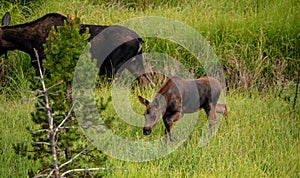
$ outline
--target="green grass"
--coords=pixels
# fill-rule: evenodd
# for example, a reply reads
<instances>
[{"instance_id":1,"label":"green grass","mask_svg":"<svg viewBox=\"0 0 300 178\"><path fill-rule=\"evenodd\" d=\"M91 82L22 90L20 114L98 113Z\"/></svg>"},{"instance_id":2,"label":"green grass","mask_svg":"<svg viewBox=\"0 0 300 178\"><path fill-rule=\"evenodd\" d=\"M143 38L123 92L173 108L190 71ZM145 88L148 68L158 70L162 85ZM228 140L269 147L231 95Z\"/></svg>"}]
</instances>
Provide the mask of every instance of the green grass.
<instances>
[{"instance_id":1,"label":"green grass","mask_svg":"<svg viewBox=\"0 0 300 178\"><path fill-rule=\"evenodd\" d=\"M300 25L298 20L299 14L300 4L297 0L280 1L276 0L260 1L253 0L249 1L223 1L207 0L199 2L194 0L186 4L186 1L169 2L161 1L132 1L128 0L121 3L102 1L77 1L73 0L63 1L53 1L49 0L34 3L29 1L13 5L6 2L0 10L0 15L7 11L11 11L12 15L12 24L16 24L30 21L38 18L47 13L56 12L66 15L70 14L74 16L76 10L84 23L97 24L115 24L131 18L146 16L157 16L164 17L179 21L191 26L209 41L211 45L224 67L224 71L228 82L233 86L241 86L246 87L253 86L263 88L280 83L284 83L288 80L295 80L297 71L299 71L298 62L300 58L299 39ZM155 50L169 54L182 61L188 61L187 66L192 70L196 70L190 66L195 66L192 55L176 46L171 46L167 49L165 42L154 42L150 40L146 41L144 47L144 51L151 51ZM195 71L197 76L203 73Z\"/></svg>"},{"instance_id":2,"label":"green grass","mask_svg":"<svg viewBox=\"0 0 300 178\"><path fill-rule=\"evenodd\" d=\"M108 159L107 165L111 165L111 167L118 167L127 168L128 172L118 171L114 171L107 175L110 177L185 177L285 177L298 177L300 166L300 138L299 105L297 105L295 116L291 116L291 104L282 98L276 97L272 92L266 93L263 97L257 92L253 92L251 98L249 95L238 92L230 92L225 99L229 109L229 115L227 119L222 122L215 137L212 138L206 146L201 147L199 141L203 125L206 121L205 113L201 110L196 126L186 141L170 154L164 157L154 160L146 162L127 162L111 158ZM0 177L7 177L8 174L12 177L19 177L26 176L26 172L31 169L35 170L37 167L34 162L15 154L12 145L20 141L28 139L29 134L24 130L28 126L32 126L30 119L30 113L33 108L33 102L17 101L5 101L5 97L1 97L0 101L2 106L0 110L1 132L1 168ZM110 120L111 130L117 135L124 139L131 140L147 141L159 138L163 135L164 129L162 122L155 126L153 133L149 136L143 136L141 127L134 127L127 124L118 117L111 102L107 109L101 114ZM131 99L133 107L139 113L144 112L144 106L138 103L135 97L136 93L132 94ZM97 96L108 96L110 92L106 86L97 90ZM151 96L148 91L139 94Z\"/></svg>"},{"instance_id":3,"label":"green grass","mask_svg":"<svg viewBox=\"0 0 300 178\"><path fill-rule=\"evenodd\" d=\"M299 144L300 133L299 130L299 108L296 117L291 117L290 105L283 100L274 98L272 94L266 94L263 98L256 93L251 98L246 95L232 92L226 98L229 109L229 116L220 126L216 136L209 142L207 146L201 147L198 140L201 136L201 130L203 123L206 119L203 111L200 112L199 119L196 127L185 143L169 155L149 162L138 163L126 162L114 159L111 160L113 165L117 167L125 167L129 169L127 173L115 171L113 176L118 177L223 177L298 177L300 165ZM127 125L122 127L118 121L118 129L121 129L120 135L125 135L132 139L142 138L144 140L141 127L139 132ZM159 124L153 130L151 138L153 139L162 135L163 131L163 126Z\"/></svg>"},{"instance_id":4,"label":"green grass","mask_svg":"<svg viewBox=\"0 0 300 178\"><path fill-rule=\"evenodd\" d=\"M1 1L0 14L10 11L12 16L12 24L28 22L36 19L47 13L56 12L74 16L76 10L84 23L99 24L114 24L130 18L145 16L159 16L173 19L188 24L204 36L215 51L223 66L230 91L227 95L226 102L229 108L229 115L226 121L222 122L216 136L204 147L199 146L199 139L201 135L201 130L206 120L204 112L200 112L196 127L186 141L177 149L165 157L146 162L127 162L109 158L107 166L128 168L128 172L118 171L111 171L107 177L300 177L300 102L299 95L294 116L291 108L295 91L295 81L299 67L299 35L300 31L299 16L300 3L295 0L281 1L277 0L259 1L221 1L211 0L187 2L183 1L148 1L144 0L136 1L127 0L122 3L111 3L100 0L75 1L77 0L59 1L24 1L17 3L9 3L14 1ZM9 85L1 88L0 103L0 166L0 177L27 177L28 170L37 170L38 163L16 154L13 149L13 144L29 139L29 135L26 131L26 127L34 127L30 119L30 113L33 108L33 103L26 100L32 96L25 91L30 89L28 79L32 74L29 59L25 54L18 52L10 52L8 61L1 56L1 71L5 70L9 74L5 80ZM147 141L161 137L165 131L161 120L150 136L143 136L141 128L129 125L119 118L111 102L103 113L113 132L125 139ZM183 62L198 76L203 73L196 70L199 66L187 51L175 44L150 39L145 41L144 50L164 52ZM131 106L139 114L143 113L144 108L137 100L136 95L141 94L149 98L153 97L155 90L148 92L136 91L130 96ZM111 94L105 83L103 88L97 88L97 98L103 96L105 100Z\"/></svg>"},{"instance_id":5,"label":"green grass","mask_svg":"<svg viewBox=\"0 0 300 178\"><path fill-rule=\"evenodd\" d=\"M1 142L0 149L1 154L0 155L1 164L0 169L0 177L26 177L27 173L29 169L33 169L37 167L36 163L27 159L28 158L16 154L13 148L14 145L29 140L30 136L26 129L28 127L32 124L30 116L30 112L33 108L32 102L28 102L24 100L16 100L12 101L7 99L4 94L4 96L0 96L0 101L1 105L0 110L0 138Z\"/></svg>"}]
</instances>

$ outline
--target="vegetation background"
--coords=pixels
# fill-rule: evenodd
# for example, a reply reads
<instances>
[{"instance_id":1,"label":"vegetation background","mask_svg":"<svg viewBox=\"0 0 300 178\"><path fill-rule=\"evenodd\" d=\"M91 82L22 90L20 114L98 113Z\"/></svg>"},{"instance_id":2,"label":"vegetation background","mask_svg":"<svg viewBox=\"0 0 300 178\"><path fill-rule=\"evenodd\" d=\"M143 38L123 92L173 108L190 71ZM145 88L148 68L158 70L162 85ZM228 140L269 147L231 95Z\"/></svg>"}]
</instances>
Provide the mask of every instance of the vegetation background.
<instances>
[{"instance_id":1,"label":"vegetation background","mask_svg":"<svg viewBox=\"0 0 300 178\"><path fill-rule=\"evenodd\" d=\"M230 113L226 121L222 123L216 136L204 147L200 147L197 138L201 136L200 130L206 120L203 111L200 111L198 125L186 142L168 156L152 161L140 163L125 162L108 157L102 165L113 167L125 167L129 171L108 171L100 176L113 177L263 177L300 177L300 97L295 99L296 83L299 79L300 63L300 2L296 0L268 0L264 1L256 0L241 1L233 0L205 0L201 1L195 0L162 1L136 0L113 1L99 0L92 0L78 1L74 0L60 1L47 0L43 1L16 0L0 1L0 15L10 10L12 18L12 25L29 22L51 12L56 12L66 15L74 15L76 10L83 23L110 25L131 18L145 16L161 16L180 21L194 28L205 37L215 51L223 66L227 84L227 92L226 101ZM35 127L30 115L34 107L29 85L34 72L30 64L29 56L19 51L9 52L9 59L0 56L0 142L0 177L27 177L29 169L36 173L40 168L39 162L31 160L15 153L13 147L14 143L29 139L26 127ZM184 63L197 76L202 76L201 67L187 51L173 44L146 39L143 47L145 51L155 51L167 53ZM115 132L125 137L136 139L144 137L141 128L128 127L119 120L112 105L109 105L103 113L111 122L111 126ZM98 97L110 98L109 84L97 88ZM160 122L153 131L153 137L159 136L163 131L163 124ZM144 108L133 98L132 106L137 108L137 112L142 113ZM151 98L154 92L146 94Z\"/></svg>"}]
</instances>

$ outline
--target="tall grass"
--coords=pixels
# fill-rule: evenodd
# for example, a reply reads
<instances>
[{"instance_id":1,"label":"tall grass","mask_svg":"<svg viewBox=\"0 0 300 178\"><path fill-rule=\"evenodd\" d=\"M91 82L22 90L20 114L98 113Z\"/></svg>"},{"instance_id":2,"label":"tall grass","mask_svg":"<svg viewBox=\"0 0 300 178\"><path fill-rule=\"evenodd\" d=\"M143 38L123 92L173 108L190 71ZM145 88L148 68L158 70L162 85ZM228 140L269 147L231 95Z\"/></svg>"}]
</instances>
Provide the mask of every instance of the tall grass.
<instances>
[{"instance_id":1,"label":"tall grass","mask_svg":"<svg viewBox=\"0 0 300 178\"><path fill-rule=\"evenodd\" d=\"M248 1L217 1L213 0L197 1L150 1L146 0L136 1L129 0L120 2L119 1L91 0L81 2L72 0L62 2L49 0L36 3L29 2L27 6L15 5L10 4L3 6L0 12L13 11L13 24L30 21L50 12L58 12L66 15L69 14L74 15L76 10L85 23L98 24L114 24L119 23L126 19L143 16L160 16L169 18L183 22L192 27L205 37L215 51L223 65L228 84L233 87L240 86L247 88L252 87L257 87L264 88L284 83L295 80L299 69L300 52L299 47L299 41L300 23L297 19L299 16L300 2L294 0L284 1L273 0L263 1L258 1L254 0ZM195 66L193 56L187 51L177 51L178 46L174 46L168 49L165 48L167 42L146 40L144 49L146 52L160 49L178 59L186 62L188 67ZM202 72L196 72L198 77Z\"/></svg>"},{"instance_id":2,"label":"tall grass","mask_svg":"<svg viewBox=\"0 0 300 178\"><path fill-rule=\"evenodd\" d=\"M32 80L34 76L34 71L31 65L30 60L28 55L22 52L13 52L9 57L9 59L4 59L4 57L0 57L1 64L0 83L0 93L6 96L7 97L20 97L24 98L29 96L30 93L29 90L31 78Z\"/></svg>"},{"instance_id":3,"label":"tall grass","mask_svg":"<svg viewBox=\"0 0 300 178\"><path fill-rule=\"evenodd\" d=\"M29 139L30 135L27 131L26 127L31 127L33 126L31 121L30 112L33 108L33 103L23 100L16 100L12 101L8 100L5 96L1 95L0 98L0 139L1 143L0 148L0 158L1 162L0 167L0 177L26 177L28 174L28 170L38 168L38 163L29 160L21 155L16 154L13 147L18 143L24 142Z\"/></svg>"}]
</instances>

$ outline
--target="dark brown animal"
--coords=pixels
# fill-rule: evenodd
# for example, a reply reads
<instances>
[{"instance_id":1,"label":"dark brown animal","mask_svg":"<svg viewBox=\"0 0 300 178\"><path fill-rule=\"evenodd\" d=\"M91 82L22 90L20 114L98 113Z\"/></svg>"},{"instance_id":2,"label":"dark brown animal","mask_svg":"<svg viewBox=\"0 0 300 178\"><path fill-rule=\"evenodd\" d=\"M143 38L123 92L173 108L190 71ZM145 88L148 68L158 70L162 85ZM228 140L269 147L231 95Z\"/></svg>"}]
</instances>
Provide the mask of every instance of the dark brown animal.
<instances>
[{"instance_id":1,"label":"dark brown animal","mask_svg":"<svg viewBox=\"0 0 300 178\"><path fill-rule=\"evenodd\" d=\"M143 62L142 51L142 46L143 40L133 31L125 27L117 25L110 26L88 25L84 24L80 26L80 33L82 34L88 28L91 35L89 40L91 41L91 53L93 57L97 59L97 67L100 67L100 73L105 74L109 77L112 77L116 72L125 68L131 72L138 79L139 75L144 82L148 83L151 81L144 75L145 71Z\"/></svg>"},{"instance_id":2,"label":"dark brown animal","mask_svg":"<svg viewBox=\"0 0 300 178\"><path fill-rule=\"evenodd\" d=\"M147 83L150 81L143 75L145 71L142 56L142 45L143 41L134 31L122 26L105 26L81 24L79 31L81 35L88 27L90 35L89 41L91 41L91 53L93 58L97 59L97 65L100 69L100 74L107 74L107 77L112 77L118 70L126 68L137 78L139 78ZM34 21L20 25L8 26L10 22L10 16L7 12L2 19L2 27L0 27L0 55L5 54L7 57L7 51L12 50L20 50L30 55L32 65L37 69L37 60L35 54L34 47L37 51L40 59L44 59L45 55L43 45L45 43L52 26L56 27L58 26L62 26L67 18L60 14L54 13L50 13Z\"/></svg>"},{"instance_id":3,"label":"dark brown animal","mask_svg":"<svg viewBox=\"0 0 300 178\"><path fill-rule=\"evenodd\" d=\"M191 113L199 111L202 107L204 109L207 115L208 120L213 124L216 122L216 112L227 115L227 109L225 104L218 104L217 102L219 98L221 90L221 86L218 80L211 77L204 77L202 78L189 80L178 77L172 77L165 82L160 88L154 98L152 102L150 102L146 99L140 96L138 96L140 102L146 106L146 110L144 114L145 118L145 124L143 130L144 135L149 135L151 132L153 127L158 121L161 115L163 115L163 121L166 129L164 134L168 134L171 141L174 141L171 135L171 131L173 123L180 119L185 113Z\"/></svg>"},{"instance_id":4,"label":"dark brown animal","mask_svg":"<svg viewBox=\"0 0 300 178\"><path fill-rule=\"evenodd\" d=\"M52 26L62 26L66 17L59 14L54 13L48 14L37 20L28 23L17 25L12 26L8 26L10 22L10 16L7 12L2 19L2 24L5 24L5 26L0 27L0 55L5 54L11 50L20 50L30 55L32 65L36 68L38 67L35 55L34 48L38 51L38 54L41 60L46 57L44 52L43 45L46 41L46 39L50 31Z\"/></svg>"}]
</instances>

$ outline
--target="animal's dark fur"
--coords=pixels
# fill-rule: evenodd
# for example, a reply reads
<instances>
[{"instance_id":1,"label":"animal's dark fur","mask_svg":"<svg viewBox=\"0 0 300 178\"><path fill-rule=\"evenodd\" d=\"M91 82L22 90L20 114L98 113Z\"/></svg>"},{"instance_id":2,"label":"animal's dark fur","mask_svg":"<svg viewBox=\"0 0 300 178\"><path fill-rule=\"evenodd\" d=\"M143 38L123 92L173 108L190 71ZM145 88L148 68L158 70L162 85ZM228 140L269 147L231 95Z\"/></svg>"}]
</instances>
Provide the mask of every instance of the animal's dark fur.
<instances>
[{"instance_id":1,"label":"animal's dark fur","mask_svg":"<svg viewBox=\"0 0 300 178\"><path fill-rule=\"evenodd\" d=\"M106 74L110 78L125 62L129 62L125 67L137 77L144 73L143 59L141 55L142 51L142 40L134 31L122 26L106 26L81 24L79 31L81 35L88 27L90 35L89 39L92 43L91 51L93 58L98 59L98 67L100 67L101 74ZM2 27L0 27L0 55L6 54L10 50L20 50L25 52L30 55L32 64L36 69L37 67L36 57L33 48L37 49L38 53L40 59L44 59L45 55L43 45L45 43L52 26L62 26L67 18L60 14L54 13L50 13L34 21L28 23L12 26L8 26L10 19L9 14L5 14L2 19ZM147 78L141 78L147 82ZM107 53L104 57L103 52ZM118 43L118 47L114 45Z\"/></svg>"},{"instance_id":2,"label":"animal's dark fur","mask_svg":"<svg viewBox=\"0 0 300 178\"><path fill-rule=\"evenodd\" d=\"M38 54L41 59L45 58L43 46L50 31L52 26L62 26L66 17L56 13L52 13L46 15L41 18L31 22L23 24L11 26L6 26L0 27L0 47L1 51L6 52L10 50L20 50L25 52L30 55L31 59L32 65L37 68L37 64L35 54L33 49L35 48L38 52Z\"/></svg>"},{"instance_id":3,"label":"animal's dark fur","mask_svg":"<svg viewBox=\"0 0 300 178\"><path fill-rule=\"evenodd\" d=\"M171 140L172 140L171 133L173 122L175 122L183 116L183 114L196 112L202 108L204 109L206 113L209 120L216 123L216 111L225 115L227 114L226 104L218 104L217 102L219 98L221 90L221 86L218 80L211 77L205 77L197 79L189 80L184 79L179 77L172 77L165 82L160 88L157 93L152 102L150 102L144 98L140 96L139 97L140 102L146 106L146 110L144 114L146 120L145 125L143 129L144 134L146 135L150 134L153 127L157 122L161 115L163 115L163 119L166 129L166 134L169 134Z\"/></svg>"},{"instance_id":4,"label":"animal's dark fur","mask_svg":"<svg viewBox=\"0 0 300 178\"><path fill-rule=\"evenodd\" d=\"M99 67L102 74L106 73L110 77L117 71L122 67L122 70L125 66L134 76L141 76L144 72L143 60L142 55L142 46L143 40L133 31L125 27L116 25L110 26L83 25L81 25L80 34L84 32L88 27L91 35L90 39L92 44L91 51L93 57L97 59L97 66Z\"/></svg>"},{"instance_id":5,"label":"animal's dark fur","mask_svg":"<svg viewBox=\"0 0 300 178\"><path fill-rule=\"evenodd\" d=\"M9 12L6 12L2 18L2 22L1 26L4 26L2 27L7 26L8 26L10 22L11 19L10 14ZM7 54L7 50L2 50L0 47L0 57L2 54L6 54L5 55L6 60L8 58ZM1 34L1 30L0 32Z\"/></svg>"}]
</instances>

